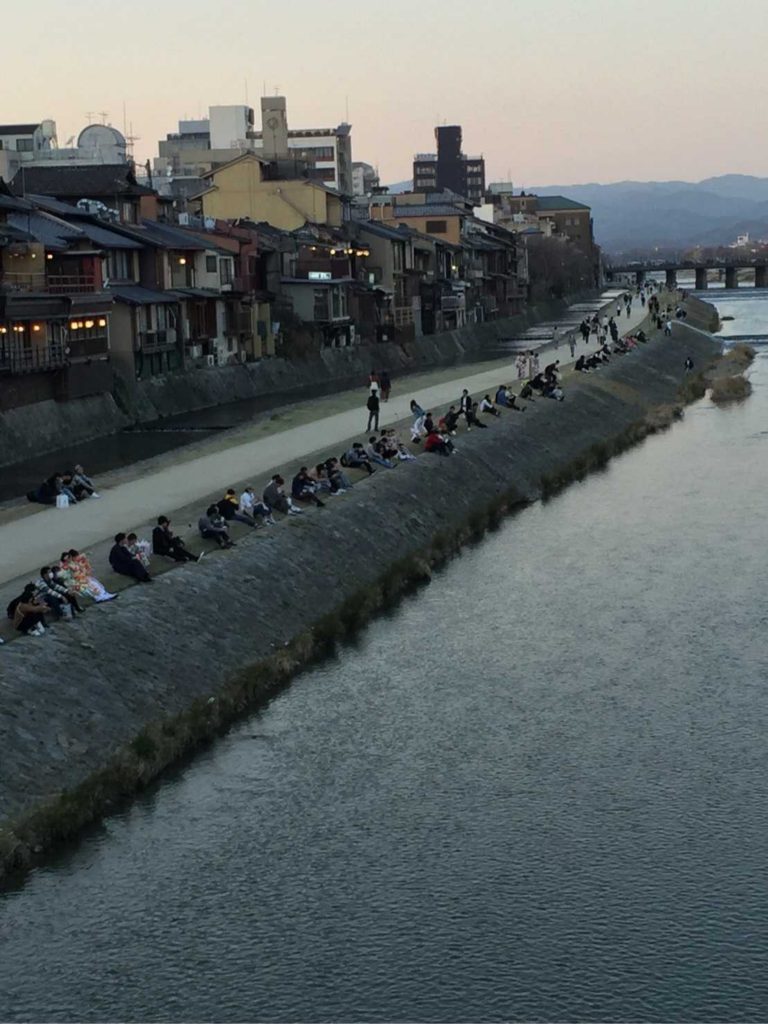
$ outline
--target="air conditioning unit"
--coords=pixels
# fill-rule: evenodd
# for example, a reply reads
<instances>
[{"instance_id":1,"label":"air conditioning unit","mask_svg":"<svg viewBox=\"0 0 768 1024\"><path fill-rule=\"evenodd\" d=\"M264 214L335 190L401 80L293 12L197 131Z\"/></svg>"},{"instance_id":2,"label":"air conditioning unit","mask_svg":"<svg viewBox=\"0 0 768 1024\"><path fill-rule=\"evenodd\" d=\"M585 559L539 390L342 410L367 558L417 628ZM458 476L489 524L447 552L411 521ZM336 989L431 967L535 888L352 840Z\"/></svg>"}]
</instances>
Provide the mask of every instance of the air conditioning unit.
<instances>
[{"instance_id":1,"label":"air conditioning unit","mask_svg":"<svg viewBox=\"0 0 768 1024\"><path fill-rule=\"evenodd\" d=\"M209 354L206 358L206 363L208 367L212 367L216 366L217 362L216 358L213 354Z\"/></svg>"},{"instance_id":2,"label":"air conditioning unit","mask_svg":"<svg viewBox=\"0 0 768 1024\"><path fill-rule=\"evenodd\" d=\"M179 213L178 218L178 222L180 226L189 226L190 222L190 217L189 213Z\"/></svg>"}]
</instances>

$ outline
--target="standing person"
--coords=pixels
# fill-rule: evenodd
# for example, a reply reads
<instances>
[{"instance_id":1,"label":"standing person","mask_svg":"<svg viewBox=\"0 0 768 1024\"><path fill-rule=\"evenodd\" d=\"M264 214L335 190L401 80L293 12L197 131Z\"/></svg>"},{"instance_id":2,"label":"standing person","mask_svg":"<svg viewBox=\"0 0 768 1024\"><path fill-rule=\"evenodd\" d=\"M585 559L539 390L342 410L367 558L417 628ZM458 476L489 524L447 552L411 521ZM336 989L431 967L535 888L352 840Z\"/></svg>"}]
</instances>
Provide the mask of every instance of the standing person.
<instances>
[{"instance_id":1,"label":"standing person","mask_svg":"<svg viewBox=\"0 0 768 1024\"><path fill-rule=\"evenodd\" d=\"M410 405L411 412L414 417L414 421L411 430L412 441L416 443L420 442L423 430L425 415L425 411L415 400L411 400Z\"/></svg>"},{"instance_id":2,"label":"standing person","mask_svg":"<svg viewBox=\"0 0 768 1024\"><path fill-rule=\"evenodd\" d=\"M684 365L686 373L690 373L693 369L694 365L692 358L689 356L686 357Z\"/></svg>"},{"instance_id":3,"label":"standing person","mask_svg":"<svg viewBox=\"0 0 768 1024\"><path fill-rule=\"evenodd\" d=\"M472 415L472 399L467 389L463 389L460 401L460 413L464 416L467 428L467 430L471 429Z\"/></svg>"},{"instance_id":4,"label":"standing person","mask_svg":"<svg viewBox=\"0 0 768 1024\"><path fill-rule=\"evenodd\" d=\"M372 428L378 431L379 427L380 401L378 394L378 388L372 389L367 400L368 420L366 432L370 432Z\"/></svg>"},{"instance_id":5,"label":"standing person","mask_svg":"<svg viewBox=\"0 0 768 1024\"><path fill-rule=\"evenodd\" d=\"M196 556L186 549L183 541L173 533L169 518L161 514L158 518L157 523L152 532L152 550L154 554L172 558L175 562L194 561L199 561L204 555Z\"/></svg>"},{"instance_id":6,"label":"standing person","mask_svg":"<svg viewBox=\"0 0 768 1024\"><path fill-rule=\"evenodd\" d=\"M109 561L112 568L116 573L133 578L140 582L152 582L151 578L141 562L130 552L126 534L121 532L115 535L114 542L109 554Z\"/></svg>"},{"instance_id":7,"label":"standing person","mask_svg":"<svg viewBox=\"0 0 768 1024\"><path fill-rule=\"evenodd\" d=\"M570 352L572 360L575 356L576 341L575 334L571 333L568 338L568 341Z\"/></svg>"},{"instance_id":8,"label":"standing person","mask_svg":"<svg viewBox=\"0 0 768 1024\"><path fill-rule=\"evenodd\" d=\"M519 380L524 378L526 373L527 359L525 354L519 353L515 362L517 377Z\"/></svg>"},{"instance_id":9,"label":"standing person","mask_svg":"<svg viewBox=\"0 0 768 1024\"><path fill-rule=\"evenodd\" d=\"M380 380L381 396L384 402L388 402L391 390L391 380L389 372L387 370L383 370L380 375Z\"/></svg>"},{"instance_id":10,"label":"standing person","mask_svg":"<svg viewBox=\"0 0 768 1024\"><path fill-rule=\"evenodd\" d=\"M531 379L535 374L536 371L534 367L534 354L532 350L527 352L526 367L526 375L527 379Z\"/></svg>"}]
</instances>

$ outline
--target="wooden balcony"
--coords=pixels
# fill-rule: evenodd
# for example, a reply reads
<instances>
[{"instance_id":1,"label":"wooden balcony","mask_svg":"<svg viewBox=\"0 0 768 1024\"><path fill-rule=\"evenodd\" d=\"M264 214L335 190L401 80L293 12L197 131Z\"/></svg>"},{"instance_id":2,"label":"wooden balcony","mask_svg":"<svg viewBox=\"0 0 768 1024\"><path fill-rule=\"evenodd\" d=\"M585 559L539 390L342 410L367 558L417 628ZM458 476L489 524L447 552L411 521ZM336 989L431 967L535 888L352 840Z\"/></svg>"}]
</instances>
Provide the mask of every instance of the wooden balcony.
<instances>
[{"instance_id":1,"label":"wooden balcony","mask_svg":"<svg viewBox=\"0 0 768 1024\"><path fill-rule=\"evenodd\" d=\"M44 272L30 274L4 273L1 283L5 290L11 292L34 293L42 293L52 295L66 295L94 293L98 290L96 276L85 274L53 274L49 275Z\"/></svg>"}]
</instances>

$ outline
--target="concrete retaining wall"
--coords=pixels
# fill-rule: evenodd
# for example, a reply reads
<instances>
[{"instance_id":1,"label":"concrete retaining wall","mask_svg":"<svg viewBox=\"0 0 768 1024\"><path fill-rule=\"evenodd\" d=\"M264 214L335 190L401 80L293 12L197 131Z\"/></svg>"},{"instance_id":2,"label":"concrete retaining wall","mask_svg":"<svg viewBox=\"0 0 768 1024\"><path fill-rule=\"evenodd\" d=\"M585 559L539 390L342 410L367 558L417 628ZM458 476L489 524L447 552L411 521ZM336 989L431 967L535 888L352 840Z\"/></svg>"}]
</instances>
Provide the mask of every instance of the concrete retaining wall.
<instances>
[{"instance_id":1,"label":"concrete retaining wall","mask_svg":"<svg viewBox=\"0 0 768 1024\"><path fill-rule=\"evenodd\" d=\"M526 329L531 324L559 316L567 304L555 300L531 308L525 315L425 337L404 347L393 343L324 350L309 359L291 362L276 357L252 364L197 370L139 381L133 389L120 388L118 403L112 395L102 395L66 402L46 401L0 413L0 466L9 465L42 454L116 432L133 423L148 423L168 417L245 399L297 392L297 398L313 386L347 388L361 385L373 366L397 375L436 366L494 358L499 355L499 343Z\"/></svg>"},{"instance_id":2,"label":"concrete retaining wall","mask_svg":"<svg viewBox=\"0 0 768 1024\"><path fill-rule=\"evenodd\" d=\"M564 404L539 399L524 415L508 413L488 430L462 436L460 454L448 460L425 455L393 472L380 472L323 510L315 510L248 538L235 549L159 577L153 586L131 588L115 603L92 609L78 624L55 626L43 640L23 640L6 647L0 656L0 837L10 849L10 824L75 788L98 772L150 725L224 700L227 685L344 607L357 607L402 559L430 558L494 505L531 501L590 462L642 437L648 411L677 401L686 354L701 368L720 347L705 333L676 324L674 340L656 339L639 351L571 384ZM267 672L259 686L266 692L273 682ZM142 764L144 780L155 770Z\"/></svg>"}]
</instances>

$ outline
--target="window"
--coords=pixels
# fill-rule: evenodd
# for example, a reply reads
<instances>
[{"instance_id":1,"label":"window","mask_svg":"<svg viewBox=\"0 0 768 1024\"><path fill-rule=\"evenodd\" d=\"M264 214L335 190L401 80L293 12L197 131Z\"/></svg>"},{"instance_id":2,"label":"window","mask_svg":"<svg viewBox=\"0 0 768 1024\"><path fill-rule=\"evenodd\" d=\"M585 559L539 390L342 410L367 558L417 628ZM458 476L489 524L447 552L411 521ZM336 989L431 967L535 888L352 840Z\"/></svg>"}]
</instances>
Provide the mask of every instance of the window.
<instances>
[{"instance_id":1,"label":"window","mask_svg":"<svg viewBox=\"0 0 768 1024\"><path fill-rule=\"evenodd\" d=\"M443 234L447 233L447 220L426 220L425 230L427 234Z\"/></svg>"},{"instance_id":2,"label":"window","mask_svg":"<svg viewBox=\"0 0 768 1024\"><path fill-rule=\"evenodd\" d=\"M16 150L19 152L32 152L34 148L34 142L32 138L16 139Z\"/></svg>"},{"instance_id":3,"label":"window","mask_svg":"<svg viewBox=\"0 0 768 1024\"><path fill-rule=\"evenodd\" d=\"M217 273L217 259L215 255L206 255L206 273L213 274Z\"/></svg>"},{"instance_id":4,"label":"window","mask_svg":"<svg viewBox=\"0 0 768 1024\"><path fill-rule=\"evenodd\" d=\"M121 223L136 223L136 210L134 204L130 202L123 202L121 205Z\"/></svg>"},{"instance_id":5,"label":"window","mask_svg":"<svg viewBox=\"0 0 768 1024\"><path fill-rule=\"evenodd\" d=\"M130 253L125 250L120 249L118 250L110 250L107 255L107 276L110 281L128 281L133 280L132 267L132 258Z\"/></svg>"},{"instance_id":6,"label":"window","mask_svg":"<svg viewBox=\"0 0 768 1024\"><path fill-rule=\"evenodd\" d=\"M324 321L329 319L329 314L328 291L324 289L314 289L314 302L313 319L316 321Z\"/></svg>"},{"instance_id":7,"label":"window","mask_svg":"<svg viewBox=\"0 0 768 1024\"><path fill-rule=\"evenodd\" d=\"M228 258L223 258L219 260L219 277L221 285L225 285L232 284L233 278L233 267L232 260Z\"/></svg>"},{"instance_id":8,"label":"window","mask_svg":"<svg viewBox=\"0 0 768 1024\"><path fill-rule=\"evenodd\" d=\"M333 319L344 319L347 315L346 292L339 288L333 288L332 293L332 297Z\"/></svg>"},{"instance_id":9,"label":"window","mask_svg":"<svg viewBox=\"0 0 768 1024\"><path fill-rule=\"evenodd\" d=\"M404 249L403 243L395 242L393 245L393 267L394 271L399 272L403 270L403 247Z\"/></svg>"}]
</instances>

